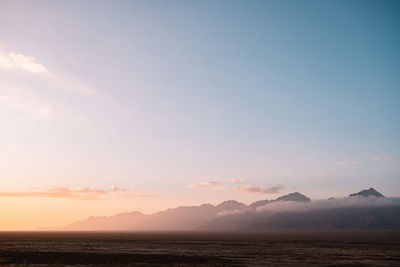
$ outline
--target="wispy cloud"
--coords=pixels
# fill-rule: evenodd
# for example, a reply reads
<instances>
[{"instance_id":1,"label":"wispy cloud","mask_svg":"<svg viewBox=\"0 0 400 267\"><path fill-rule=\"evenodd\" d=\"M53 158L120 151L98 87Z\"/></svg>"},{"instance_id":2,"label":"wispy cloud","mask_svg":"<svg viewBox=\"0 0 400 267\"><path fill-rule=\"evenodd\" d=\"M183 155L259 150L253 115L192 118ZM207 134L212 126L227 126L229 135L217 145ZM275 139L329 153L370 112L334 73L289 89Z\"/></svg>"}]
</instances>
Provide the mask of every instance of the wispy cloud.
<instances>
[{"instance_id":1,"label":"wispy cloud","mask_svg":"<svg viewBox=\"0 0 400 267\"><path fill-rule=\"evenodd\" d=\"M394 154L378 154L375 156L370 158L370 160L377 161L385 160L389 160L394 158L397 156Z\"/></svg>"},{"instance_id":2,"label":"wispy cloud","mask_svg":"<svg viewBox=\"0 0 400 267\"><path fill-rule=\"evenodd\" d=\"M0 192L0 197L35 197L58 198L74 199L87 200L93 200L98 199L102 196L107 195L119 193L123 193L124 196L146 197L150 195L146 193L140 192L135 190L125 189L113 185L108 189L94 189L87 187L59 187L51 188L44 190L32 189L28 191L8 192Z\"/></svg>"},{"instance_id":3,"label":"wispy cloud","mask_svg":"<svg viewBox=\"0 0 400 267\"><path fill-rule=\"evenodd\" d=\"M256 194L260 195L265 194L276 194L281 192L279 191L285 187L282 185L275 185L268 187L263 187L248 185L237 185L232 188L235 192L252 194Z\"/></svg>"},{"instance_id":4,"label":"wispy cloud","mask_svg":"<svg viewBox=\"0 0 400 267\"><path fill-rule=\"evenodd\" d=\"M325 172L323 172L319 174L319 176L322 181L326 181L327 179L328 174Z\"/></svg>"},{"instance_id":5,"label":"wispy cloud","mask_svg":"<svg viewBox=\"0 0 400 267\"><path fill-rule=\"evenodd\" d=\"M396 198L386 198L364 197L351 197L349 198L342 198L327 200L317 200L307 203L296 202L288 201L279 201L267 204L256 209L257 212L263 212L267 211L272 212L303 212L311 210L318 210L338 208L355 207L368 207L391 206L400 206L400 199Z\"/></svg>"},{"instance_id":6,"label":"wispy cloud","mask_svg":"<svg viewBox=\"0 0 400 267\"><path fill-rule=\"evenodd\" d=\"M12 114L24 114L25 119L29 118L31 119L46 120L50 119L54 117L54 111L52 107L35 99L29 99L29 97L24 97L14 92L18 91L16 90L10 94L4 95L0 95L0 104L3 111L8 113L6 118L10 118ZM5 86L9 85L0 79L0 83Z\"/></svg>"},{"instance_id":7,"label":"wispy cloud","mask_svg":"<svg viewBox=\"0 0 400 267\"><path fill-rule=\"evenodd\" d=\"M338 164L336 165L349 166L358 164L358 161L354 160L349 160L348 159L344 160L335 162Z\"/></svg>"},{"instance_id":8,"label":"wispy cloud","mask_svg":"<svg viewBox=\"0 0 400 267\"><path fill-rule=\"evenodd\" d=\"M6 51L0 47L0 67L5 69L16 70L22 70L30 72L37 74L45 74L49 73L45 66L37 62L33 56L28 56L20 54L18 54L14 52Z\"/></svg>"},{"instance_id":9,"label":"wispy cloud","mask_svg":"<svg viewBox=\"0 0 400 267\"><path fill-rule=\"evenodd\" d=\"M192 184L188 185L188 188L192 188L190 189L197 188L208 188L214 191L219 191L224 189L225 188L216 181L203 181L197 184Z\"/></svg>"},{"instance_id":10,"label":"wispy cloud","mask_svg":"<svg viewBox=\"0 0 400 267\"><path fill-rule=\"evenodd\" d=\"M5 46L0 43L0 69L7 71L20 71L33 74L43 79L47 82L49 86L62 89L86 94L90 94L95 93L93 89L83 85L79 83L70 81L64 78L60 75L58 75L51 71L41 63L38 62L33 56L20 54L9 50L5 48Z\"/></svg>"},{"instance_id":11,"label":"wispy cloud","mask_svg":"<svg viewBox=\"0 0 400 267\"><path fill-rule=\"evenodd\" d=\"M231 182L235 184L240 184L244 183L244 180L242 179L231 179Z\"/></svg>"}]
</instances>

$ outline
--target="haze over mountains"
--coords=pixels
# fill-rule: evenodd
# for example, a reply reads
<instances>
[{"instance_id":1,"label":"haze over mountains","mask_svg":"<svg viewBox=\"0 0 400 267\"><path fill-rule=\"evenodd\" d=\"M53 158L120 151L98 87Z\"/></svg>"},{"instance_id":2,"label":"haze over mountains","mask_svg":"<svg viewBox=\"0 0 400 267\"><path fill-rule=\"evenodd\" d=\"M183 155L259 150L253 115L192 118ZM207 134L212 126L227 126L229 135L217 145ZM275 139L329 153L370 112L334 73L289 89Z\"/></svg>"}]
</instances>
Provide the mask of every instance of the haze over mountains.
<instances>
[{"instance_id":1,"label":"haze over mountains","mask_svg":"<svg viewBox=\"0 0 400 267\"><path fill-rule=\"evenodd\" d=\"M273 200L261 200L248 205L232 200L224 201L218 205L204 204L200 206L184 206L166 210L149 215L138 212L123 213L108 217L91 217L62 227L42 228L47 230L98 231L144 231L211 230L257 230L280 229L400 229L400 198L387 198L374 189L370 188L350 195L345 198L312 201L307 197L297 192L286 195Z\"/></svg>"}]
</instances>

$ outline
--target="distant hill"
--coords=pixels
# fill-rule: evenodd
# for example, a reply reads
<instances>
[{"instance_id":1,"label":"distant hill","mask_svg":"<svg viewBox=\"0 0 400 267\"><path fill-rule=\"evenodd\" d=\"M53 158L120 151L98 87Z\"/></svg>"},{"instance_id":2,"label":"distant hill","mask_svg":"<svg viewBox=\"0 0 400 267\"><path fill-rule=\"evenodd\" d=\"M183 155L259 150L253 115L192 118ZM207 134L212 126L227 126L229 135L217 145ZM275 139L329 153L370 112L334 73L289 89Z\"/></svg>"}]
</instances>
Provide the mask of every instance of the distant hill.
<instances>
[{"instance_id":1,"label":"distant hill","mask_svg":"<svg viewBox=\"0 0 400 267\"><path fill-rule=\"evenodd\" d=\"M216 206L209 204L204 204L200 206L191 206L179 207L160 212L150 215L150 219L142 227L142 229L149 230L194 230L198 229L201 225L215 217L218 213L222 212L226 212L244 209L248 207L244 204L236 201L231 200L223 202Z\"/></svg>"},{"instance_id":2,"label":"distant hill","mask_svg":"<svg viewBox=\"0 0 400 267\"><path fill-rule=\"evenodd\" d=\"M358 196L368 197L371 196L380 197L384 197L384 195L383 195L377 191L373 188L369 188L368 190L363 190L357 193L350 194L349 197Z\"/></svg>"},{"instance_id":3,"label":"distant hill","mask_svg":"<svg viewBox=\"0 0 400 267\"><path fill-rule=\"evenodd\" d=\"M258 212L250 211L240 214L234 214L226 216L214 218L202 226L202 230L257 230L280 229L400 229L400 206L383 206L381 207L346 207L322 209L312 209L299 212L294 211L276 212L268 212L270 211Z\"/></svg>"},{"instance_id":4,"label":"distant hill","mask_svg":"<svg viewBox=\"0 0 400 267\"><path fill-rule=\"evenodd\" d=\"M259 200L261 201L257 201L249 205L249 208L252 209L256 209L260 207L265 206L267 204L273 202L270 200Z\"/></svg>"},{"instance_id":5,"label":"distant hill","mask_svg":"<svg viewBox=\"0 0 400 267\"><path fill-rule=\"evenodd\" d=\"M96 217L92 216L84 220L75 222L69 225L63 227L59 230L68 230L91 231L111 231L116 230L125 231L137 229L140 229L143 223L147 221L148 216L140 212L132 212L128 213L123 213L108 217L104 216Z\"/></svg>"},{"instance_id":6,"label":"distant hill","mask_svg":"<svg viewBox=\"0 0 400 267\"><path fill-rule=\"evenodd\" d=\"M304 202L306 203L311 201L310 198L307 197L297 192L296 192L283 196L282 196L274 200L263 200L257 201L253 203L248 206L251 209L256 209L258 208L277 201L287 201Z\"/></svg>"},{"instance_id":7,"label":"distant hill","mask_svg":"<svg viewBox=\"0 0 400 267\"><path fill-rule=\"evenodd\" d=\"M277 197L276 201L291 201L302 202L306 203L311 201L311 199L297 192L295 192L278 198Z\"/></svg>"},{"instance_id":8,"label":"distant hill","mask_svg":"<svg viewBox=\"0 0 400 267\"><path fill-rule=\"evenodd\" d=\"M232 200L225 201L216 206L209 204L204 204L200 206L183 206L155 213L151 215L146 215L139 212L123 213L108 217L90 217L85 220L76 222L66 226L59 228L59 230L102 230L115 231L124 230L122 231L135 230L137 231L142 230L148 231L167 230L193 230L197 229L206 222L217 216L217 213L241 210L248 208L245 204Z\"/></svg>"},{"instance_id":9,"label":"distant hill","mask_svg":"<svg viewBox=\"0 0 400 267\"><path fill-rule=\"evenodd\" d=\"M91 217L62 227L40 228L51 230L63 230L128 231L156 231L197 230L201 229L214 230L251 230L284 229L289 228L300 229L400 229L400 199L386 198L374 189L370 188L351 195L347 198L331 198L327 200L312 201L306 196L297 192L291 193L273 200L262 200L254 202L248 206L240 202L233 200L225 201L217 205L205 204L198 206L184 206L162 211L149 215L138 212L123 213L107 217Z\"/></svg>"},{"instance_id":10,"label":"distant hill","mask_svg":"<svg viewBox=\"0 0 400 267\"><path fill-rule=\"evenodd\" d=\"M248 207L244 204L240 202L233 200L227 200L229 201L225 201L216 206L216 207L220 212L223 211L242 210Z\"/></svg>"},{"instance_id":11,"label":"distant hill","mask_svg":"<svg viewBox=\"0 0 400 267\"><path fill-rule=\"evenodd\" d=\"M244 212L217 217L209 221L201 227L202 229L215 230L256 230L279 229L400 229L400 199L392 198L388 199L374 189L370 188L351 195L347 198L338 199L334 198L330 198L326 200L313 202L307 197L297 192L269 201L264 200L256 202L250 205L254 209L249 209ZM288 205L283 202L288 200Z\"/></svg>"}]
</instances>

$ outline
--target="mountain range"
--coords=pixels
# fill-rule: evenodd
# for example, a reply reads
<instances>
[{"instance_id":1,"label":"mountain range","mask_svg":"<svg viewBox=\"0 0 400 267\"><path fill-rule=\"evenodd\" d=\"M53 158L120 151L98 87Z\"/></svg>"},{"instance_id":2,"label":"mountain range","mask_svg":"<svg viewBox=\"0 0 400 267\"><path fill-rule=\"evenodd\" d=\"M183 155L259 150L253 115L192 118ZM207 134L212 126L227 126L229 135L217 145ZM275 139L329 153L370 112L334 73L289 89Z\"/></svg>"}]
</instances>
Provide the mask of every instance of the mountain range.
<instances>
[{"instance_id":1,"label":"mountain range","mask_svg":"<svg viewBox=\"0 0 400 267\"><path fill-rule=\"evenodd\" d=\"M172 231L213 230L257 230L282 229L400 229L400 198L387 198L374 189L370 188L350 195L346 198L321 200L314 201L302 194L296 192L271 200L261 200L248 205L232 200L225 201L217 205L205 204L198 206L183 206L162 211L149 215L138 212L121 213L113 216L93 217L64 226L51 228L38 228L42 230L98 231Z\"/></svg>"}]
</instances>

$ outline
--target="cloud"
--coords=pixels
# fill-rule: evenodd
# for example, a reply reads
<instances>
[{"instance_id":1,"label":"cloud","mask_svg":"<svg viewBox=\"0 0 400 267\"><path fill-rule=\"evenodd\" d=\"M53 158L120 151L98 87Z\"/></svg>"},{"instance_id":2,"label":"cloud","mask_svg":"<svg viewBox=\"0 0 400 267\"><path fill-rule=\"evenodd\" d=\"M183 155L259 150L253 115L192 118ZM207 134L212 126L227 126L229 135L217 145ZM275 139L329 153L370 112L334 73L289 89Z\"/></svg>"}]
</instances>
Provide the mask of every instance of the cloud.
<instances>
[{"instance_id":1,"label":"cloud","mask_svg":"<svg viewBox=\"0 0 400 267\"><path fill-rule=\"evenodd\" d=\"M244 183L244 180L242 179L231 179L231 182L236 184L240 184Z\"/></svg>"},{"instance_id":2,"label":"cloud","mask_svg":"<svg viewBox=\"0 0 400 267\"><path fill-rule=\"evenodd\" d=\"M49 86L64 89L64 90L77 92L85 94L93 94L94 90L79 83L74 82L67 80L59 75L57 75L51 71L46 67L40 63L32 56L25 55L14 52L7 49L0 42L0 69L7 71L20 71L32 74L44 80Z\"/></svg>"},{"instance_id":3,"label":"cloud","mask_svg":"<svg viewBox=\"0 0 400 267\"><path fill-rule=\"evenodd\" d=\"M50 86L60 88L68 91L82 93L82 94L91 95L95 93L95 91L91 88L85 86L79 83L69 81L65 80L62 78L53 74L49 74L48 76L47 74L47 79L50 85Z\"/></svg>"},{"instance_id":4,"label":"cloud","mask_svg":"<svg viewBox=\"0 0 400 267\"><path fill-rule=\"evenodd\" d=\"M226 216L230 215L243 214L249 211L245 209L241 209L243 210L228 210L222 211L217 213L217 216Z\"/></svg>"},{"instance_id":5,"label":"cloud","mask_svg":"<svg viewBox=\"0 0 400 267\"><path fill-rule=\"evenodd\" d=\"M375 156L370 158L370 160L376 161L385 160L389 160L394 158L397 156L394 154L379 154Z\"/></svg>"},{"instance_id":6,"label":"cloud","mask_svg":"<svg viewBox=\"0 0 400 267\"><path fill-rule=\"evenodd\" d=\"M387 198L367 197L358 196L354 197L340 198L328 200L316 200L307 203L291 201L277 201L271 202L255 209L255 213L266 212L278 213L281 212L304 212L314 210L322 210L338 208L361 207L371 207L394 206L400 206L400 198ZM223 216L239 214L245 214L250 215L248 210L244 209L244 210L227 211L221 212L216 215Z\"/></svg>"},{"instance_id":7,"label":"cloud","mask_svg":"<svg viewBox=\"0 0 400 267\"><path fill-rule=\"evenodd\" d=\"M290 201L278 201L270 203L256 209L256 211L260 212L264 211L277 212L302 212L310 210L317 210L337 208L356 207L367 207L390 206L400 206L400 199L396 198L387 198L367 197L357 196L355 197L351 197L334 199L330 200L318 200L307 203L296 202Z\"/></svg>"},{"instance_id":8,"label":"cloud","mask_svg":"<svg viewBox=\"0 0 400 267\"><path fill-rule=\"evenodd\" d=\"M235 192L253 194L259 194L257 195L266 194L276 194L280 192L280 190L284 188L284 186L282 185L275 185L270 187L264 188L258 186L246 185L240 185L242 186L237 185L232 188Z\"/></svg>"},{"instance_id":9,"label":"cloud","mask_svg":"<svg viewBox=\"0 0 400 267\"><path fill-rule=\"evenodd\" d=\"M327 175L327 173L320 173L320 175L318 176L322 177L326 177Z\"/></svg>"},{"instance_id":10,"label":"cloud","mask_svg":"<svg viewBox=\"0 0 400 267\"><path fill-rule=\"evenodd\" d=\"M127 196L146 197L150 195L133 190L123 189L113 185L108 189L94 189L87 187L60 187L50 188L46 190L39 190L32 187L30 191L10 192L0 192L0 197L36 197L59 198L89 200L99 199L101 196L113 194L118 193L123 193Z\"/></svg>"},{"instance_id":11,"label":"cloud","mask_svg":"<svg viewBox=\"0 0 400 267\"><path fill-rule=\"evenodd\" d=\"M30 72L37 74L44 74L48 73L48 71L46 67L41 64L37 62L33 56L26 56L21 54L17 54L13 52L9 52L4 50L0 48L0 67L5 69L22 70Z\"/></svg>"},{"instance_id":12,"label":"cloud","mask_svg":"<svg viewBox=\"0 0 400 267\"><path fill-rule=\"evenodd\" d=\"M190 189L197 188L208 188L214 191L219 191L224 189L224 187L217 182L215 181L204 181L197 184L192 184L188 185L188 188L192 188Z\"/></svg>"},{"instance_id":13,"label":"cloud","mask_svg":"<svg viewBox=\"0 0 400 267\"><path fill-rule=\"evenodd\" d=\"M345 160L336 162L338 164L336 165L348 166L358 164L358 161L352 160Z\"/></svg>"},{"instance_id":14,"label":"cloud","mask_svg":"<svg viewBox=\"0 0 400 267\"><path fill-rule=\"evenodd\" d=\"M118 186L114 185L113 184L110 188L110 191L117 192L121 190Z\"/></svg>"}]
</instances>

